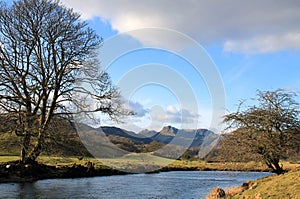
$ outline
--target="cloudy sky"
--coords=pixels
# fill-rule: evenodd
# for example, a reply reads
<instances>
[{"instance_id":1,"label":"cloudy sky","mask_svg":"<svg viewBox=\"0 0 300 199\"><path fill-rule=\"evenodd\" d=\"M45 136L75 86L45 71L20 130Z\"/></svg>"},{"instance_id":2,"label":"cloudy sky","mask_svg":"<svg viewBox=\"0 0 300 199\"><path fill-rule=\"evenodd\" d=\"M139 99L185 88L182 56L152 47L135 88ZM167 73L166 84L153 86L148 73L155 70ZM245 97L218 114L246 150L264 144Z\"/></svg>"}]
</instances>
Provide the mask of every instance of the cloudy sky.
<instances>
[{"instance_id":1,"label":"cloudy sky","mask_svg":"<svg viewBox=\"0 0 300 199\"><path fill-rule=\"evenodd\" d=\"M240 99L248 99L255 96L256 90L271 90L282 88L298 92L300 88L300 2L296 0L285 1L263 0L246 1L232 0L218 1L196 0L62 0L64 4L81 13L83 19L88 20L93 28L107 41L113 40L103 44L102 59L106 59L109 49L120 49L114 57L109 59L110 63L103 62L106 69L111 75L115 83L120 86L125 98L129 100L130 107L136 111L137 115L127 120L121 126L128 129L138 131L144 128L159 130L164 125L172 125L184 128L203 128L220 129L218 117L223 114L234 111ZM189 55L210 57L212 62L201 65L197 65ZM205 75L205 68L215 67L217 74L212 70ZM203 46L203 51L196 49L195 45ZM206 62L204 58L199 58L201 62ZM121 34L120 38L115 39L117 34Z\"/></svg>"},{"instance_id":2,"label":"cloudy sky","mask_svg":"<svg viewBox=\"0 0 300 199\"><path fill-rule=\"evenodd\" d=\"M210 0L67 0L60 0L64 5L74 8L104 39L103 47L99 53L104 69L110 73L115 84L119 86L123 95L128 104L137 114L133 117L126 119L119 126L131 130L138 131L145 128L158 130L166 125L171 125L181 128L210 128L219 131L222 127L218 118L223 114L236 110L236 106L240 99L248 99L255 96L256 90L274 90L280 88L300 92L300 1L296 0L281 1L277 0L255 0L251 1L229 0L220 1ZM107 120L103 119L103 125L114 125Z\"/></svg>"}]
</instances>

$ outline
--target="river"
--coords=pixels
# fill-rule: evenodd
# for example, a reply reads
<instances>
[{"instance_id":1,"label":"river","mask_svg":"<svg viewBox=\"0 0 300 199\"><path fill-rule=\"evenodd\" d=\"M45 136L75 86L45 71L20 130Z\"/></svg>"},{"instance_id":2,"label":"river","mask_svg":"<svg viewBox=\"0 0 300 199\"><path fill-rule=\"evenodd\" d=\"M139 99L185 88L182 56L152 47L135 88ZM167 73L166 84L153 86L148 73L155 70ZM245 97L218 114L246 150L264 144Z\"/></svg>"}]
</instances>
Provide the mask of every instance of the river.
<instances>
[{"instance_id":1,"label":"river","mask_svg":"<svg viewBox=\"0 0 300 199\"><path fill-rule=\"evenodd\" d=\"M183 199L187 199L192 198L197 199L203 198L210 192L212 188L218 186L222 188L227 188L233 186L241 185L244 181L253 180L270 175L270 173L256 172L237 172L215 171L175 171L171 172L164 172L152 174L139 174L112 176L86 178L70 179L56 179L42 180L32 183L23 183L25 184L12 183L0 184L0 198L23 198L27 199L36 198L88 198L113 199L117 198L124 199L162 198Z\"/></svg>"}]
</instances>

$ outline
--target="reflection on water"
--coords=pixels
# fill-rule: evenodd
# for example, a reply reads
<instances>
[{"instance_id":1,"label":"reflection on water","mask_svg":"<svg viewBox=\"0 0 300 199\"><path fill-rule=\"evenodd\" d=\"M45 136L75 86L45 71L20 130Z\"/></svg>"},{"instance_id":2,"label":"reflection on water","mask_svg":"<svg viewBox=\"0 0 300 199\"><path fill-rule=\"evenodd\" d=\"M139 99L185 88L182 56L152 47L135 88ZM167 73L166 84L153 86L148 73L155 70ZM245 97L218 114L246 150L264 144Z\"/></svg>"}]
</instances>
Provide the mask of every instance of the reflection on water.
<instances>
[{"instance_id":1,"label":"reflection on water","mask_svg":"<svg viewBox=\"0 0 300 199\"><path fill-rule=\"evenodd\" d=\"M116 176L86 178L70 179L59 179L41 180L34 183L14 184L16 183L0 184L0 198L85 198L123 198L121 199L134 198L204 198L210 191L213 187L218 186L223 188L240 185L245 181L260 178L271 174L270 173L252 172L245 173L241 172L204 171L176 171L172 172L165 172L154 174L139 174Z\"/></svg>"}]
</instances>

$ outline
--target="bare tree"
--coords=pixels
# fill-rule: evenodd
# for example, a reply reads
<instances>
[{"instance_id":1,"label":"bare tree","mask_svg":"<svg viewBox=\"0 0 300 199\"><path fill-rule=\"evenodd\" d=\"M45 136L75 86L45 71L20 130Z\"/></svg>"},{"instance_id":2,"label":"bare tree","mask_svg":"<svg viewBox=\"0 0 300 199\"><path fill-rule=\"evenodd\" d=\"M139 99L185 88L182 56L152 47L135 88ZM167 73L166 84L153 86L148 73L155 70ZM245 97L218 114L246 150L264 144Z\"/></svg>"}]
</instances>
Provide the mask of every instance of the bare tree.
<instances>
[{"instance_id":1,"label":"bare tree","mask_svg":"<svg viewBox=\"0 0 300 199\"><path fill-rule=\"evenodd\" d=\"M127 112L122 107L118 90L113 86L107 73L99 70L99 63L96 53L101 44L102 40L93 30L88 27L87 22L81 20L80 15L65 7L57 0L20 0L14 2L12 6L7 6L4 2L0 2L0 74L0 112L11 121L15 121L12 129L17 135L22 136L21 158L23 162L35 161L41 152L46 133L53 118L66 117L79 113L101 112L109 115L110 119L116 119ZM36 137L36 142L32 145L32 137Z\"/></svg>"},{"instance_id":2,"label":"bare tree","mask_svg":"<svg viewBox=\"0 0 300 199\"><path fill-rule=\"evenodd\" d=\"M235 129L222 144L223 153L238 159L243 156L260 158L273 172L280 174L284 172L283 168L279 164L279 160L286 158L292 151L299 152L300 138L299 105L294 99L297 94L281 90L276 90L274 91L258 91L257 96L257 105L250 106L245 110L240 110L241 106L237 112L226 115L224 121L229 124L227 129Z\"/></svg>"}]
</instances>

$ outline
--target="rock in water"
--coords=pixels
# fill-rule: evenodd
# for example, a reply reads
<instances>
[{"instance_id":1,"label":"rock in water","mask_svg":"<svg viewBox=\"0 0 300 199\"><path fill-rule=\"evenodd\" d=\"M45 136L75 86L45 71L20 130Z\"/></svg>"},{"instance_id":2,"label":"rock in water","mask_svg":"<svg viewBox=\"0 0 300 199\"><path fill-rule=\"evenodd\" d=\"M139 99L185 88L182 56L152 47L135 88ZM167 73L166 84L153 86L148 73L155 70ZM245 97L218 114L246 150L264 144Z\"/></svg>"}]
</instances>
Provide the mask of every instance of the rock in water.
<instances>
[{"instance_id":1,"label":"rock in water","mask_svg":"<svg viewBox=\"0 0 300 199\"><path fill-rule=\"evenodd\" d=\"M225 198L225 194L226 195L224 190L218 187L215 187L211 192L206 198L207 199L218 199Z\"/></svg>"}]
</instances>

